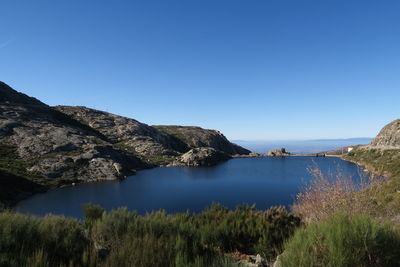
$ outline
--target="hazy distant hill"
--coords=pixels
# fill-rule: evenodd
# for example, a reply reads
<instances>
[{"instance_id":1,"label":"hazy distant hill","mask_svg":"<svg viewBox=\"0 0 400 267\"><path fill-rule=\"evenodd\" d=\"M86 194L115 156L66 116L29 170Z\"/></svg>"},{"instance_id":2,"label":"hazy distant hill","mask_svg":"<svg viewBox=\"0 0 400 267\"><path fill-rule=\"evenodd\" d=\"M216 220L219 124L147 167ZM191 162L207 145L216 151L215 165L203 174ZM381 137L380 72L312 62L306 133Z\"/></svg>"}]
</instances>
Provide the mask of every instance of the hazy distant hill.
<instances>
[{"instance_id":1,"label":"hazy distant hill","mask_svg":"<svg viewBox=\"0 0 400 267\"><path fill-rule=\"evenodd\" d=\"M274 140L262 141L254 141L234 140L233 142L238 144L254 152L259 153L265 153L273 149L284 147L288 151L292 153L299 154L306 154L317 153L323 151L327 151L334 150L351 145L367 144L371 142L373 138L351 138L347 139L329 139L307 140L280 140L272 141Z\"/></svg>"}]
</instances>

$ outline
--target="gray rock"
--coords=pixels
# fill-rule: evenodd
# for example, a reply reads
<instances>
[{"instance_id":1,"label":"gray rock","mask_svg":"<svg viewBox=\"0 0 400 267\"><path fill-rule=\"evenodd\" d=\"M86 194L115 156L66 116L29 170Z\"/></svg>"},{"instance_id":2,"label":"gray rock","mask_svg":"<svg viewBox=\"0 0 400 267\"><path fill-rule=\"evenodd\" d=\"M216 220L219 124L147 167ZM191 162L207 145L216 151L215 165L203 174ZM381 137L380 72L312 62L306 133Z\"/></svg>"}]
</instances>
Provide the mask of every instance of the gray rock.
<instances>
[{"instance_id":1,"label":"gray rock","mask_svg":"<svg viewBox=\"0 0 400 267\"><path fill-rule=\"evenodd\" d=\"M260 254L258 254L256 255L255 264L260 265L264 264L263 263L263 260Z\"/></svg>"},{"instance_id":2,"label":"gray rock","mask_svg":"<svg viewBox=\"0 0 400 267\"><path fill-rule=\"evenodd\" d=\"M94 129L103 135L110 143L117 144L143 157L151 156L170 155L176 155L187 151L188 147L180 140L170 135L160 131L155 128L132 119L97 110L84 107L60 106L56 106L55 109Z\"/></svg>"},{"instance_id":3,"label":"gray rock","mask_svg":"<svg viewBox=\"0 0 400 267\"><path fill-rule=\"evenodd\" d=\"M282 267L281 256L282 255L278 255L274 263L273 262L273 267Z\"/></svg>"},{"instance_id":4,"label":"gray rock","mask_svg":"<svg viewBox=\"0 0 400 267\"><path fill-rule=\"evenodd\" d=\"M172 164L178 166L189 166L193 167L202 166L212 166L217 164L223 161L225 161L231 158L228 154L214 149L210 147L203 147L199 148L195 148L182 155L179 159Z\"/></svg>"},{"instance_id":5,"label":"gray rock","mask_svg":"<svg viewBox=\"0 0 400 267\"><path fill-rule=\"evenodd\" d=\"M59 112L37 100L17 92L0 82L0 148L13 148L17 155L12 160L26 162L22 165L18 164L13 166L21 166L25 165L25 169L9 169L13 172L27 172L39 178L59 178L86 181L92 181L108 179L116 179L127 175L137 169L145 168L149 165L141 161L137 156L112 146L110 142L95 130L88 127L68 116Z\"/></svg>"},{"instance_id":6,"label":"gray rock","mask_svg":"<svg viewBox=\"0 0 400 267\"><path fill-rule=\"evenodd\" d=\"M169 134L179 139L186 144L189 148L210 147L223 152L229 155L246 155L252 152L248 150L230 142L227 139L221 132L214 130L204 129L199 127L191 126L177 126L173 125L165 126L160 126L153 126L161 131Z\"/></svg>"},{"instance_id":7,"label":"gray rock","mask_svg":"<svg viewBox=\"0 0 400 267\"><path fill-rule=\"evenodd\" d=\"M385 126L371 143L370 146L386 148L400 148L400 119L396 119L398 120L393 121Z\"/></svg>"},{"instance_id":8,"label":"gray rock","mask_svg":"<svg viewBox=\"0 0 400 267\"><path fill-rule=\"evenodd\" d=\"M268 156L276 157L278 156L280 157L285 156L289 156L290 154L291 153L287 152L285 148L280 148L282 149L275 149L268 152Z\"/></svg>"}]
</instances>

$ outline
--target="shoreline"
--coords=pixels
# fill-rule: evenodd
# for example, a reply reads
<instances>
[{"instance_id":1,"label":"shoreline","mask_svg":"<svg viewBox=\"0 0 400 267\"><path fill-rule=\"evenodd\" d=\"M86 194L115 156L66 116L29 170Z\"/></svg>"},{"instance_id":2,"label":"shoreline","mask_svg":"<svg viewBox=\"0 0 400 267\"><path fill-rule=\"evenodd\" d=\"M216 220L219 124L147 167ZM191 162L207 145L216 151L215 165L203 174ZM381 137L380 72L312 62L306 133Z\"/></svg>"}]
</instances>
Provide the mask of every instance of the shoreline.
<instances>
[{"instance_id":1,"label":"shoreline","mask_svg":"<svg viewBox=\"0 0 400 267\"><path fill-rule=\"evenodd\" d=\"M100 180L96 180L84 181L74 180L69 183L62 184L58 186L51 186L46 188L42 191L32 192L24 192L19 195L18 194L14 200L5 201L0 203L4 204L6 209L14 210L16 206L19 202L29 198L37 194L42 194L63 188L77 186L85 184L95 183L110 182L122 181L134 176L140 171L150 169L165 167L170 167L166 165L157 165L152 167L138 170L127 176L120 178L109 180L104 179ZM361 164L360 163L345 159L340 155L334 155L316 156L316 154L292 154L290 155L282 156L279 158L288 157L317 157L321 158L326 157L330 157L339 158L345 161L353 163L362 168L368 171L370 174L383 177L366 166ZM256 153L252 153L248 155L233 155L231 159L244 158L256 158L267 157L276 158L276 156L269 156L266 154ZM187 166L190 168L197 168L195 167L191 167ZM221 162L216 165L218 165L223 162ZM384 176L386 178L390 178L388 177Z\"/></svg>"}]
</instances>

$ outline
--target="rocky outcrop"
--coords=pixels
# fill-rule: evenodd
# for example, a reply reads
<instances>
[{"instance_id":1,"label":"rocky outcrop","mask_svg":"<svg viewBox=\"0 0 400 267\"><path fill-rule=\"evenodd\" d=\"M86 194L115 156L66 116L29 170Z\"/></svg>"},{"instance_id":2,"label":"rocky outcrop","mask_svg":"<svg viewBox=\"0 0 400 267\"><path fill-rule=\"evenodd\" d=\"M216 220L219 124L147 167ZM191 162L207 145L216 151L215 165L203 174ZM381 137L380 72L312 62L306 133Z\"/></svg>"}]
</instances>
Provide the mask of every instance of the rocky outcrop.
<instances>
[{"instance_id":1,"label":"rocky outcrop","mask_svg":"<svg viewBox=\"0 0 400 267\"><path fill-rule=\"evenodd\" d=\"M189 150L185 143L175 137L160 131L155 128L132 119L97 110L84 107L58 106L55 109L96 130L106 137L109 142L125 148L144 158L147 156L176 156Z\"/></svg>"},{"instance_id":2,"label":"rocky outcrop","mask_svg":"<svg viewBox=\"0 0 400 267\"><path fill-rule=\"evenodd\" d=\"M385 126L371 143L370 146L372 146L384 148L400 148L400 119L396 119L398 120L393 121Z\"/></svg>"},{"instance_id":3,"label":"rocky outcrop","mask_svg":"<svg viewBox=\"0 0 400 267\"><path fill-rule=\"evenodd\" d=\"M400 119L397 119L384 127L370 144L356 147L352 150L344 155L343 154L343 159L353 162L363 167L372 174L381 177L400 177Z\"/></svg>"},{"instance_id":4,"label":"rocky outcrop","mask_svg":"<svg viewBox=\"0 0 400 267\"><path fill-rule=\"evenodd\" d=\"M275 149L268 152L268 156L276 157L289 156L290 156L290 153L286 151L285 147L280 149Z\"/></svg>"},{"instance_id":5,"label":"rocky outcrop","mask_svg":"<svg viewBox=\"0 0 400 267\"><path fill-rule=\"evenodd\" d=\"M189 148L210 147L214 148L216 150L221 151L229 155L245 155L251 153L251 151L230 142L227 139L221 132L214 130L204 129L199 127L191 126L179 126L170 125L166 126L153 126L161 131L169 134L177 138L186 144Z\"/></svg>"},{"instance_id":6,"label":"rocky outcrop","mask_svg":"<svg viewBox=\"0 0 400 267\"><path fill-rule=\"evenodd\" d=\"M91 181L122 178L138 169L146 168L147 164L131 153L121 150L114 146L99 132L48 106L37 100L15 91L3 83L0 83L0 151L10 151L2 157L7 158L6 162L2 161L0 169L21 173L26 176L33 177L35 181L42 181L46 184L48 179L55 181L49 183L55 184L60 180L68 180Z\"/></svg>"},{"instance_id":7,"label":"rocky outcrop","mask_svg":"<svg viewBox=\"0 0 400 267\"><path fill-rule=\"evenodd\" d=\"M217 164L223 161L226 161L232 157L224 152L222 152L210 147L202 147L198 148L194 148L180 156L172 165L175 166L188 166L192 167L205 166L212 166Z\"/></svg>"}]
</instances>

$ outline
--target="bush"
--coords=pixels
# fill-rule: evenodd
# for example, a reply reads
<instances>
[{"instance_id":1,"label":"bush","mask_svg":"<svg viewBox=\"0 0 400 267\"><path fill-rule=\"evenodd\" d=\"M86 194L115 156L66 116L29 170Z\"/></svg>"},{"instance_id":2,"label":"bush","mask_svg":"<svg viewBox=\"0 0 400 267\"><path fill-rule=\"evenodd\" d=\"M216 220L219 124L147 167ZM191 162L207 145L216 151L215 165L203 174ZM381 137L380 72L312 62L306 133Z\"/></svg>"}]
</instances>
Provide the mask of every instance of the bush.
<instances>
[{"instance_id":1,"label":"bush","mask_svg":"<svg viewBox=\"0 0 400 267\"><path fill-rule=\"evenodd\" d=\"M99 205L87 204L83 204L82 206L82 210L84 215L85 222L86 221L91 225L96 221L102 218L103 214L105 213L105 209Z\"/></svg>"},{"instance_id":2,"label":"bush","mask_svg":"<svg viewBox=\"0 0 400 267\"><path fill-rule=\"evenodd\" d=\"M41 247L48 255L51 262L60 262L66 264L76 263L75 265L80 262L82 258L82 254L89 245L89 240L85 237L83 228L75 219L62 217L63 216L46 216L41 221L38 228L40 235Z\"/></svg>"},{"instance_id":3,"label":"bush","mask_svg":"<svg viewBox=\"0 0 400 267\"><path fill-rule=\"evenodd\" d=\"M400 266L400 238L399 233L394 231L389 224L379 223L364 215L351 216L343 214L336 214L324 222L318 224L312 223L305 228L296 231L295 235L285 246L285 251L281 258L282 266L289 267L293 266L297 267L330 266L334 267L361 266Z\"/></svg>"},{"instance_id":4,"label":"bush","mask_svg":"<svg viewBox=\"0 0 400 267\"><path fill-rule=\"evenodd\" d=\"M38 264L45 262L51 266L63 264L66 265L80 265L83 252L88 248L89 243L85 236L82 228L76 220L57 216L47 216L42 219L25 215L6 212L0 214L0 266L29 266L36 262L38 266L46 264Z\"/></svg>"},{"instance_id":5,"label":"bush","mask_svg":"<svg viewBox=\"0 0 400 267\"><path fill-rule=\"evenodd\" d=\"M300 226L301 222L300 217L288 212L282 207L273 207L266 211L256 210L254 206L238 206L235 210L231 211L217 204L213 204L210 208L198 214L193 216L191 223L195 228L199 229L202 238L202 242L212 247L218 248L225 252L232 252L237 251L248 254L261 254L265 257L272 258L281 253L284 241L291 236L296 228Z\"/></svg>"},{"instance_id":6,"label":"bush","mask_svg":"<svg viewBox=\"0 0 400 267\"><path fill-rule=\"evenodd\" d=\"M98 244L105 248L109 249L109 255L105 262L105 266L207 266L211 266L217 261L219 262L221 256L212 248L207 247L202 244L197 229L184 220L185 216L180 214L172 215L168 215L163 211L154 212L144 216L138 216L136 213L130 212L125 209L119 209L103 216L102 220L97 222L93 228L93 240Z\"/></svg>"},{"instance_id":7,"label":"bush","mask_svg":"<svg viewBox=\"0 0 400 267\"><path fill-rule=\"evenodd\" d=\"M14 265L22 265L26 264L26 257L32 255L38 244L38 240L40 240L40 235L38 228L40 220L32 216L28 216L20 214L15 214L6 212L0 214L0 266L9 266L9 264ZM19 256L24 255L24 258Z\"/></svg>"},{"instance_id":8,"label":"bush","mask_svg":"<svg viewBox=\"0 0 400 267\"><path fill-rule=\"evenodd\" d=\"M110 212L109 214L105 214L101 220L96 221L95 225L93 226L91 239L95 244L95 246L107 249L112 249L116 248L126 234L127 233L129 224L133 224L138 216L136 213L130 212L125 208L120 208Z\"/></svg>"}]
</instances>

